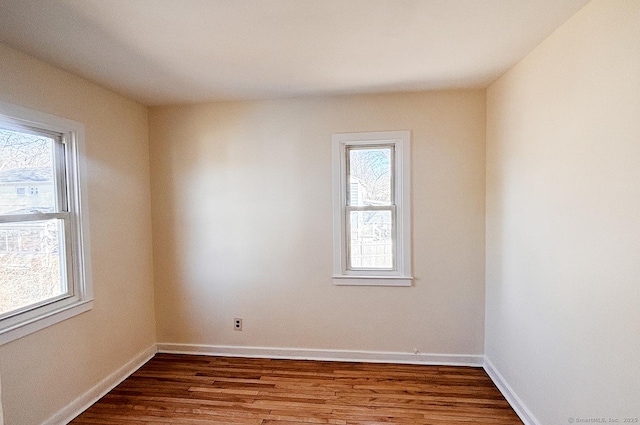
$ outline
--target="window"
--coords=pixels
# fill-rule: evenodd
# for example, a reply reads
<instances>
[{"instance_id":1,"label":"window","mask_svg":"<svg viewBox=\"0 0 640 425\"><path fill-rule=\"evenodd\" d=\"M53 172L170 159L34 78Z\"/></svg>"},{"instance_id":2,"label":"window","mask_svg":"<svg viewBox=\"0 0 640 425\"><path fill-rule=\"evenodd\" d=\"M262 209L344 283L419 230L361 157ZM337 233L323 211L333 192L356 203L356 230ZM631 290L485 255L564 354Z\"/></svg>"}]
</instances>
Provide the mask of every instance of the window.
<instances>
[{"instance_id":1,"label":"window","mask_svg":"<svg viewBox=\"0 0 640 425\"><path fill-rule=\"evenodd\" d=\"M359 133L333 134L334 268L334 283L338 285L365 285L410 286L412 279L411 275L410 184L409 155L410 131Z\"/></svg>"},{"instance_id":2,"label":"window","mask_svg":"<svg viewBox=\"0 0 640 425\"><path fill-rule=\"evenodd\" d=\"M86 201L85 183L82 178L83 164L83 127L80 123L0 102L0 345L88 310L93 306L89 267L88 242L88 222L83 206Z\"/></svg>"}]
</instances>

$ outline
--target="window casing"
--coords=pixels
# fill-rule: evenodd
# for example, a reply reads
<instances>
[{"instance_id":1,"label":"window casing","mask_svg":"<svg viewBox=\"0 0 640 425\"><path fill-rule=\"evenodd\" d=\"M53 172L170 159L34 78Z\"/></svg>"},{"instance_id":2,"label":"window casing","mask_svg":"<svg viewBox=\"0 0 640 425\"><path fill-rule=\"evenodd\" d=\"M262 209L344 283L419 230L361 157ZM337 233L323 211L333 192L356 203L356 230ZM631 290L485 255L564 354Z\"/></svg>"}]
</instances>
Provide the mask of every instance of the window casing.
<instances>
[{"instance_id":1,"label":"window casing","mask_svg":"<svg viewBox=\"0 0 640 425\"><path fill-rule=\"evenodd\" d=\"M410 175L410 131L393 131L386 132L334 134L332 139L333 173L333 220L334 264L333 277L335 285L411 286Z\"/></svg>"},{"instance_id":2,"label":"window casing","mask_svg":"<svg viewBox=\"0 0 640 425\"><path fill-rule=\"evenodd\" d=\"M9 104L0 101L0 163L3 167L0 171L0 297L0 345L91 309L93 297L90 275L88 220L86 210L86 183L84 179L84 129L81 123Z\"/></svg>"}]
</instances>

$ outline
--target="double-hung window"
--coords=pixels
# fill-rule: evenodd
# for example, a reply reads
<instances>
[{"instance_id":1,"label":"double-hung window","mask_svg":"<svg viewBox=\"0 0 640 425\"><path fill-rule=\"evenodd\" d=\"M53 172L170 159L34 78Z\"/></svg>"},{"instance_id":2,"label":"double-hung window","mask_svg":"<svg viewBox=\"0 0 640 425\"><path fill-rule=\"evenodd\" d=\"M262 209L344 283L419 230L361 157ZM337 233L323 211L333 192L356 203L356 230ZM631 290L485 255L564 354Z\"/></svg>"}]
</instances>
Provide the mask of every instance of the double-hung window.
<instances>
[{"instance_id":1,"label":"double-hung window","mask_svg":"<svg viewBox=\"0 0 640 425\"><path fill-rule=\"evenodd\" d=\"M334 283L340 285L364 285L411 286L411 271L410 186L409 154L410 131L367 133L342 133L333 135L333 181L334 269L333 273Z\"/></svg>"},{"instance_id":2,"label":"double-hung window","mask_svg":"<svg viewBox=\"0 0 640 425\"><path fill-rule=\"evenodd\" d=\"M0 345L90 309L92 302L89 268L87 223L86 212L84 208L86 193L82 172L83 126L77 122L0 102Z\"/></svg>"}]
</instances>

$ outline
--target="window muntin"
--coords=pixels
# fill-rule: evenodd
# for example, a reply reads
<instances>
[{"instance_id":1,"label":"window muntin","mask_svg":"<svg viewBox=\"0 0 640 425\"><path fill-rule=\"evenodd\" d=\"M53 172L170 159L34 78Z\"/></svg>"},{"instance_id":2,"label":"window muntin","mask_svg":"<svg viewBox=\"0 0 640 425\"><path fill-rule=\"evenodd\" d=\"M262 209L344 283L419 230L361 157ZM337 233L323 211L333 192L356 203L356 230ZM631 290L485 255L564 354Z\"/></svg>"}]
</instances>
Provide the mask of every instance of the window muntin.
<instances>
[{"instance_id":1,"label":"window muntin","mask_svg":"<svg viewBox=\"0 0 640 425\"><path fill-rule=\"evenodd\" d=\"M83 129L80 123L0 102L0 345L90 309L92 297L88 249L88 223L82 207L86 201L86 185L80 174L83 167Z\"/></svg>"},{"instance_id":2,"label":"window muntin","mask_svg":"<svg viewBox=\"0 0 640 425\"><path fill-rule=\"evenodd\" d=\"M354 133L333 134L334 232L334 283L344 285L376 285L407 286L411 284L409 179L409 131L396 132Z\"/></svg>"}]
</instances>

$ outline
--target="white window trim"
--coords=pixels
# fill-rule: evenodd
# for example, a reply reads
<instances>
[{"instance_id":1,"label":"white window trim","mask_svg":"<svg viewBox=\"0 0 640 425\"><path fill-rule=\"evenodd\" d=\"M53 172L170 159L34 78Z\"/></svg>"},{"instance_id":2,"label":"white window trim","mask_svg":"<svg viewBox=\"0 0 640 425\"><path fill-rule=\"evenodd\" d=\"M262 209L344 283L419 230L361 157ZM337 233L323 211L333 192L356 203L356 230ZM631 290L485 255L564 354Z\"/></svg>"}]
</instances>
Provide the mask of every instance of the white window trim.
<instances>
[{"instance_id":1,"label":"white window trim","mask_svg":"<svg viewBox=\"0 0 640 425\"><path fill-rule=\"evenodd\" d=\"M352 133L341 133L332 135L333 199L333 280L335 285L390 286L411 286L413 278L411 274L411 239L410 178L410 131L392 131L386 132ZM394 184L396 207L396 237L395 270L347 270L346 212L347 195L346 154L347 146L395 145L394 166L395 173Z\"/></svg>"},{"instance_id":2,"label":"white window trim","mask_svg":"<svg viewBox=\"0 0 640 425\"><path fill-rule=\"evenodd\" d=\"M93 296L91 272L89 222L87 196L86 167L84 147L84 126L78 122L0 101L0 122L15 126L28 126L62 134L66 144L66 166L70 219L72 227L70 244L72 248L70 253L74 295L61 302L53 302L18 315L0 320L0 346L7 343L87 311L93 307Z\"/></svg>"}]
</instances>

